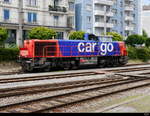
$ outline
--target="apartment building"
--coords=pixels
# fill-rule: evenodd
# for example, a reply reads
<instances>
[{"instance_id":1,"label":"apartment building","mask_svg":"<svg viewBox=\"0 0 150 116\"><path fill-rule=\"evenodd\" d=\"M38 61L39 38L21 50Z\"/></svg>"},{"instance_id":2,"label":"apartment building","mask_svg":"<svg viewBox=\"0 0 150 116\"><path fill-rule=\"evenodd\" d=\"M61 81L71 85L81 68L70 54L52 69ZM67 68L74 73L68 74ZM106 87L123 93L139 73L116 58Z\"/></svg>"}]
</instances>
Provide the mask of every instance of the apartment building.
<instances>
[{"instance_id":1,"label":"apartment building","mask_svg":"<svg viewBox=\"0 0 150 116\"><path fill-rule=\"evenodd\" d=\"M112 9L111 9L114 3L114 0L94 0L93 3L93 8L94 14L93 12L94 23L93 32L97 35L106 34L107 32L111 32L111 31L113 27L112 19L113 15Z\"/></svg>"},{"instance_id":2,"label":"apartment building","mask_svg":"<svg viewBox=\"0 0 150 116\"><path fill-rule=\"evenodd\" d=\"M133 34L140 34L142 33L141 24L141 13L142 9L141 0L115 0L115 2L112 9L113 9L114 15L114 17L112 18L114 26L113 31L117 32L124 36L127 36Z\"/></svg>"},{"instance_id":3,"label":"apartment building","mask_svg":"<svg viewBox=\"0 0 150 116\"><path fill-rule=\"evenodd\" d=\"M67 40L69 32L75 29L75 2L74 0L0 0L0 26L6 27L7 28L9 33L9 37L6 42L11 43L17 43L17 45L20 45L22 41L19 37L20 31L19 32L20 21L20 19L22 23L23 35L23 39L27 39L27 32L34 27L41 26L43 26L54 29L57 31L57 39L61 39L66 38ZM20 9L19 5L23 5L22 6L21 12ZM22 4L20 4L21 2L22 1Z\"/></svg>"},{"instance_id":4,"label":"apartment building","mask_svg":"<svg viewBox=\"0 0 150 116\"><path fill-rule=\"evenodd\" d=\"M113 24L111 18L113 16L113 12L112 12L111 8L113 4L113 0L77 0L76 3L76 29L78 30L82 30L89 33L93 33L97 35L100 35L107 32L110 32L113 27Z\"/></svg>"},{"instance_id":5,"label":"apartment building","mask_svg":"<svg viewBox=\"0 0 150 116\"><path fill-rule=\"evenodd\" d=\"M105 34L103 33L114 31L119 33L124 36L127 36L131 34L141 34L141 9L142 5L141 4L141 0L77 0L76 3L76 29L78 30L82 30L86 32L90 32L95 34L98 35Z\"/></svg>"}]
</instances>

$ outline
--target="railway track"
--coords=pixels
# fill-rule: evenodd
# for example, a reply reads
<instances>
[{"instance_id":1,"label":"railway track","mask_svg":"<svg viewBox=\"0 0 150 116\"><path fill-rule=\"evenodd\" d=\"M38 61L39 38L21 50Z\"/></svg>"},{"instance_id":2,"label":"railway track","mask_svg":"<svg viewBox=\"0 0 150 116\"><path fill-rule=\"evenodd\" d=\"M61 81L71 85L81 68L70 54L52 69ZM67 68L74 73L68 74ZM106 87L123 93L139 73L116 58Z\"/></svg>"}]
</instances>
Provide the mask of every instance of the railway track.
<instances>
[{"instance_id":1,"label":"railway track","mask_svg":"<svg viewBox=\"0 0 150 116\"><path fill-rule=\"evenodd\" d=\"M0 72L0 76L7 75L22 74L28 74L21 71L16 71L14 72ZM144 63L142 64L128 64L125 66L122 67L135 66L146 65L150 65L150 63Z\"/></svg>"},{"instance_id":2,"label":"railway track","mask_svg":"<svg viewBox=\"0 0 150 116\"><path fill-rule=\"evenodd\" d=\"M1 77L0 82L0 84L5 83L19 82L32 81L41 80L56 79L65 78L74 77L78 77L82 76L82 77L86 76L99 75L106 74L104 73L100 72L102 73L96 72L92 71L94 72L87 72L75 73L61 74L56 74L54 75L50 74L52 75L38 76L34 76L22 78L18 77L20 78L10 78L6 79L4 78L2 79Z\"/></svg>"},{"instance_id":3,"label":"railway track","mask_svg":"<svg viewBox=\"0 0 150 116\"><path fill-rule=\"evenodd\" d=\"M131 68L127 69L129 68L125 69L119 69L107 70L108 71L114 72L117 73L130 72L136 71L140 71L145 70L143 71L147 70L150 70L150 67L142 67L138 68Z\"/></svg>"},{"instance_id":4,"label":"railway track","mask_svg":"<svg viewBox=\"0 0 150 116\"><path fill-rule=\"evenodd\" d=\"M31 100L23 102L20 102L3 106L0 107L0 112L4 112L19 113L38 113L51 111L57 108L64 107L68 105L70 105L93 99L102 97L113 94L125 91L132 89L150 85L150 78L145 76L140 76L140 78L136 76L132 76L131 78L125 79L120 80L108 83L98 84L97 85L97 86L91 88L87 87L85 87L79 90L80 89L75 89L72 91L66 91L65 93L61 93L53 96L48 96L43 98Z\"/></svg>"},{"instance_id":5,"label":"railway track","mask_svg":"<svg viewBox=\"0 0 150 116\"><path fill-rule=\"evenodd\" d=\"M130 79L124 79L121 77L113 77L115 78L110 78L96 79L92 80L78 81L70 82L55 84L49 84L36 86L20 87L12 88L4 89L0 89L0 98L11 97L11 96L24 95L28 95L37 93L42 92L53 91L67 89L71 88L84 87L88 86L97 85L102 84L100 85L107 84L111 84L115 82L120 82L125 81Z\"/></svg>"},{"instance_id":6,"label":"railway track","mask_svg":"<svg viewBox=\"0 0 150 116\"><path fill-rule=\"evenodd\" d=\"M31 81L42 80L54 79L67 78L72 77L70 78L74 77L78 77L83 76L81 77L96 75L101 75L109 72L118 73L129 72L136 71L149 70L150 68L150 67L139 67L137 68L131 68L127 69L129 68L123 69L116 69L108 70L110 69L106 70L105 69L101 71L104 71L102 72L93 71L77 73L59 74L54 74L53 76L53 74L41 76L36 76L38 75L34 76L30 76L23 78L19 77L13 78L5 78L5 77L0 79L0 84L6 83L21 82Z\"/></svg>"}]
</instances>

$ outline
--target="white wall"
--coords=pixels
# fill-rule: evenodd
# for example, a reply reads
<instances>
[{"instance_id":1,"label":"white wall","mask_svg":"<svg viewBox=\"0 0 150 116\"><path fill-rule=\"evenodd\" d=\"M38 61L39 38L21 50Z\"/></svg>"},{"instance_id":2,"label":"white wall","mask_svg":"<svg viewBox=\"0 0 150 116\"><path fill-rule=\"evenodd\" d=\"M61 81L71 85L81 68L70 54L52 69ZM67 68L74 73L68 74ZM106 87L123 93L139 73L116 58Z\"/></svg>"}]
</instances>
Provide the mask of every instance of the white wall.
<instances>
[{"instance_id":1,"label":"white wall","mask_svg":"<svg viewBox=\"0 0 150 116\"><path fill-rule=\"evenodd\" d=\"M150 10L148 11L143 11L142 16L142 29L144 29L148 34L150 38Z\"/></svg>"}]
</instances>

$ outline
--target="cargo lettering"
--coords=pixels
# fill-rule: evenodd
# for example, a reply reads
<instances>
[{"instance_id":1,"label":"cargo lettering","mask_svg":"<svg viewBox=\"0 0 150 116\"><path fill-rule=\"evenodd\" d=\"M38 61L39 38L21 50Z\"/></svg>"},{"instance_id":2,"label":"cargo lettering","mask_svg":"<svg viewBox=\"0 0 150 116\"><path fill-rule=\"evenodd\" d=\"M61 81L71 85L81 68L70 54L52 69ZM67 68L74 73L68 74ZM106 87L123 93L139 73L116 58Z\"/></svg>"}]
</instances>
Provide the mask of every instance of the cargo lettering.
<instances>
[{"instance_id":1,"label":"cargo lettering","mask_svg":"<svg viewBox=\"0 0 150 116\"><path fill-rule=\"evenodd\" d=\"M89 53L90 52L95 52L95 49L97 45L97 43L79 43L78 46L78 51L82 53L85 52ZM112 52L114 49L114 47L112 43L101 43L99 46L99 51L96 52L100 52L101 55L105 55L109 52Z\"/></svg>"},{"instance_id":2,"label":"cargo lettering","mask_svg":"<svg viewBox=\"0 0 150 116\"><path fill-rule=\"evenodd\" d=\"M79 52L94 52L95 50L95 46L98 44L96 43L80 43L79 42L78 47Z\"/></svg>"}]
</instances>

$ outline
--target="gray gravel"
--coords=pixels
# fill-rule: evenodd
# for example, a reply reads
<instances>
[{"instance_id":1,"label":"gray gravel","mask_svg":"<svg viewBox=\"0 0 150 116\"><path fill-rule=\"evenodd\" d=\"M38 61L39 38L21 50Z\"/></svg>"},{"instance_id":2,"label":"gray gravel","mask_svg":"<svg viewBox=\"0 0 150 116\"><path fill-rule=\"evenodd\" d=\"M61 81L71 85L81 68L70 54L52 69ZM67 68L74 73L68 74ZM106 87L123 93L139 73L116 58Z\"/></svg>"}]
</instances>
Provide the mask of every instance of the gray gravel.
<instances>
[{"instance_id":1,"label":"gray gravel","mask_svg":"<svg viewBox=\"0 0 150 116\"><path fill-rule=\"evenodd\" d=\"M93 88L99 86L97 85L92 85L94 86L86 87L80 87L72 89L59 90L55 91L46 92L40 93L29 95L22 95L15 97L16 96L4 98L0 98L0 106L9 105L7 104L12 104L20 102L23 102L31 100L38 99L46 97L48 97L60 94L67 93L74 91L83 90L89 88Z\"/></svg>"}]
</instances>

